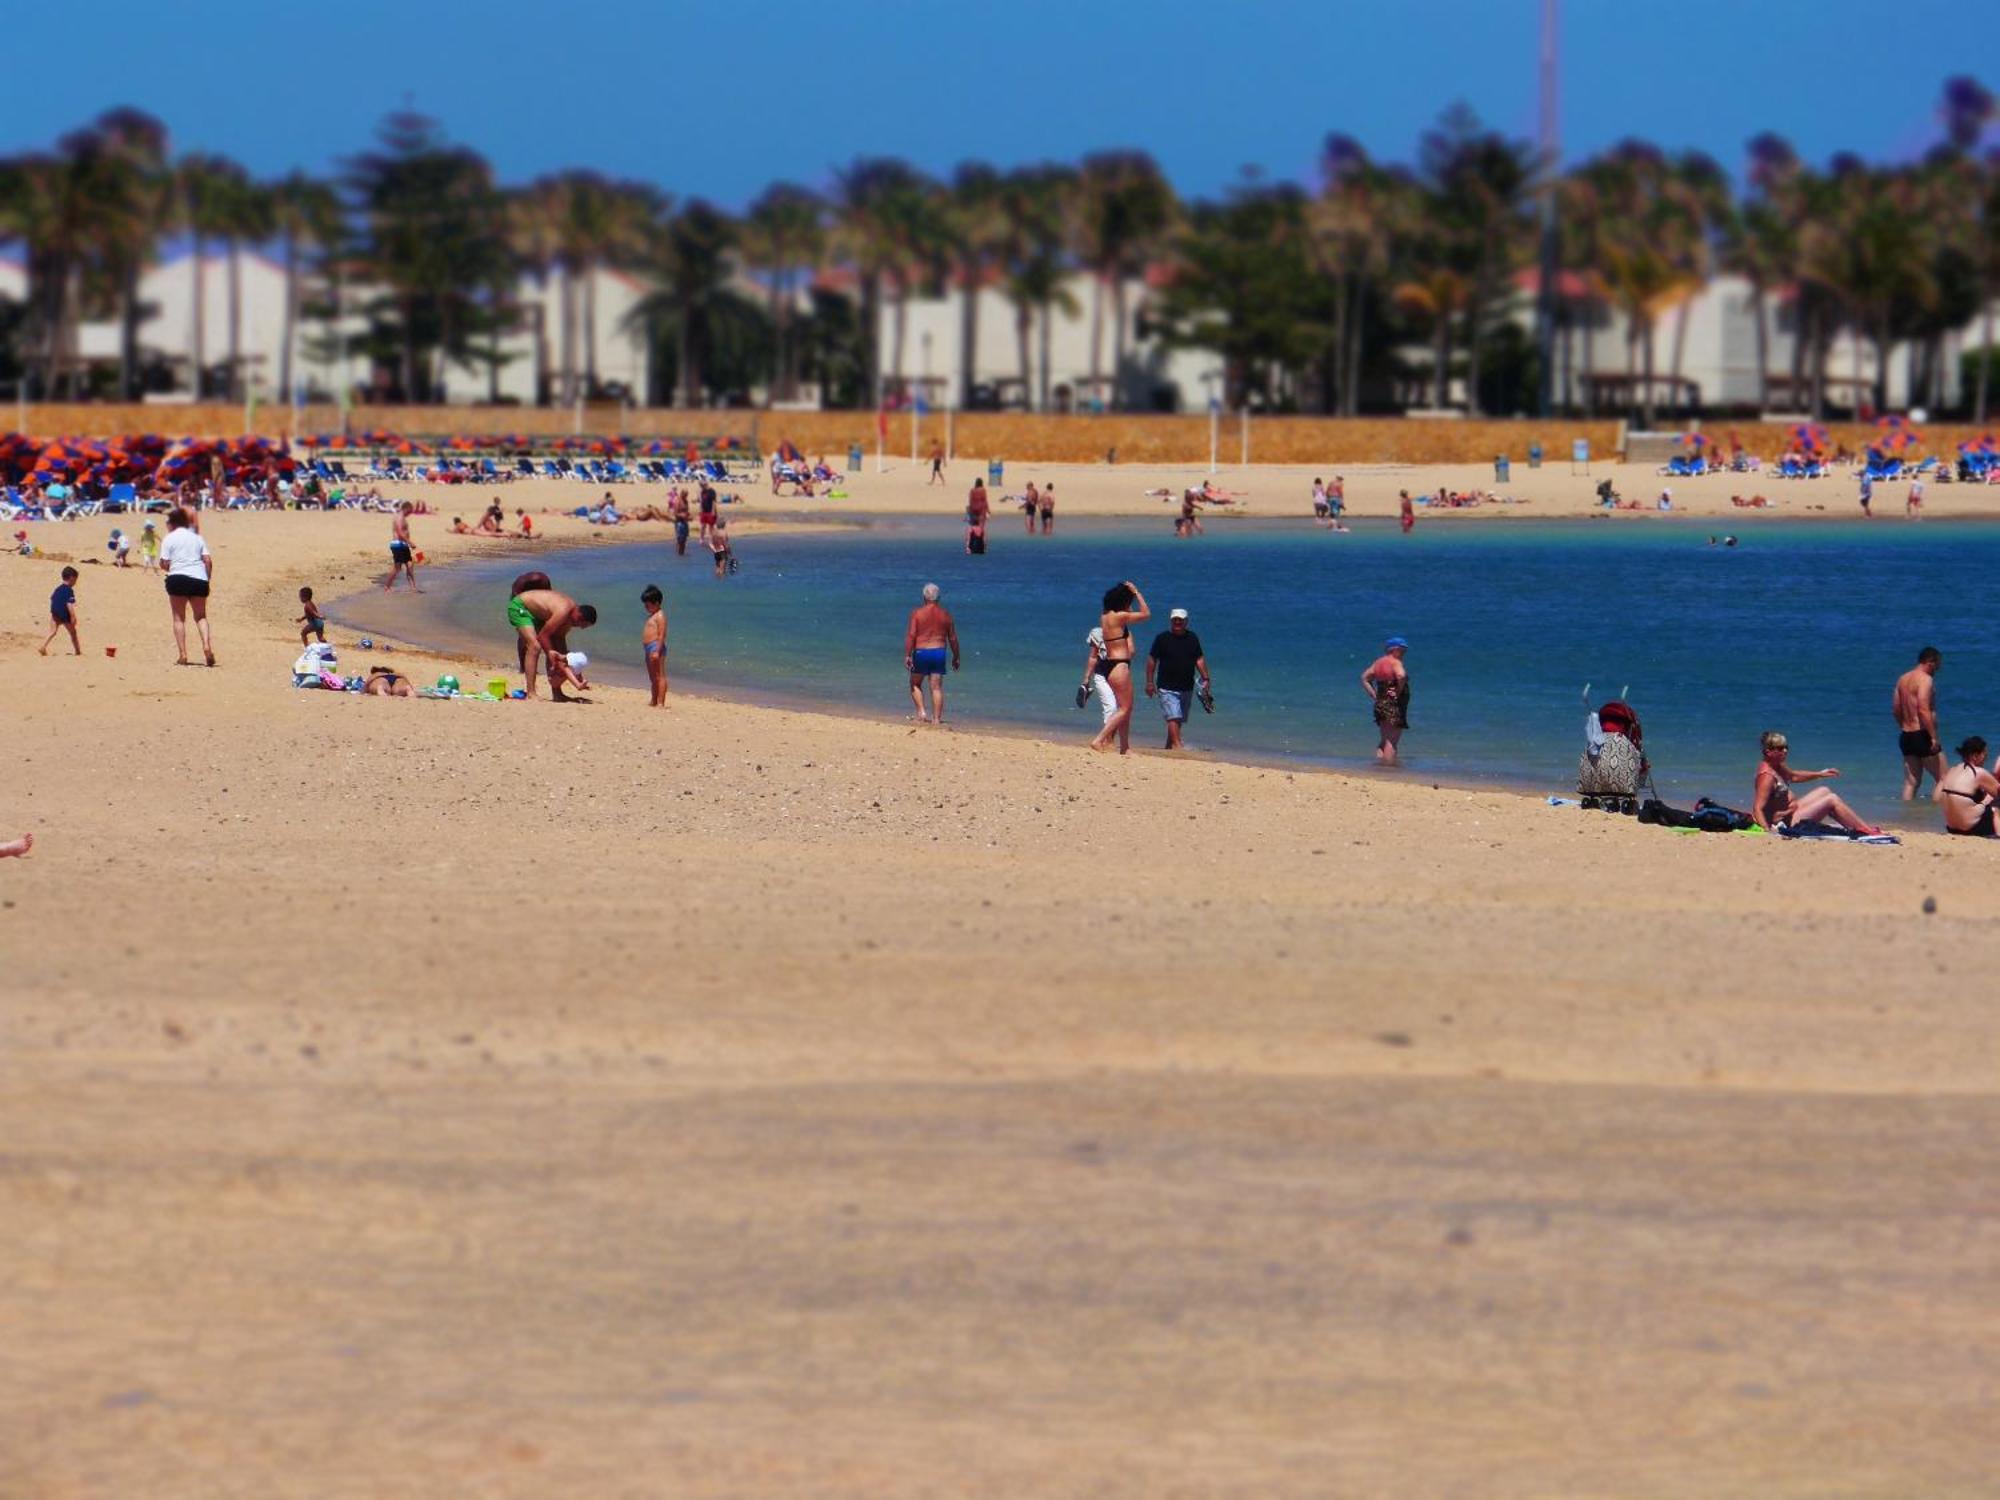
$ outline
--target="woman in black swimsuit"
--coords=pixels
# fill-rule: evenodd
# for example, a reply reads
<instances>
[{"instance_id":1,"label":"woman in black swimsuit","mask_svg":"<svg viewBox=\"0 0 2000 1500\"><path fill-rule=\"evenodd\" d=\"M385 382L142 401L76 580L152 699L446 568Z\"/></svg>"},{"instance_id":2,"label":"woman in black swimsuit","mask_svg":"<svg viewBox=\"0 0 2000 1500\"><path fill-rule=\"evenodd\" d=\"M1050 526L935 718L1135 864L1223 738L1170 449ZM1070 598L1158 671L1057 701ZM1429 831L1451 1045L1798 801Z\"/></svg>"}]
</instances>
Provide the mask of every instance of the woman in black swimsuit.
<instances>
[{"instance_id":1,"label":"woman in black swimsuit","mask_svg":"<svg viewBox=\"0 0 2000 1500\"><path fill-rule=\"evenodd\" d=\"M1946 833L1967 836L1996 837L1996 804L2000 804L2000 782L1986 768L1987 744L1981 736L1971 736L1957 748L1961 763L1949 770L1937 784L1934 797L1942 806Z\"/></svg>"},{"instance_id":2,"label":"woman in black swimsuit","mask_svg":"<svg viewBox=\"0 0 2000 1500\"><path fill-rule=\"evenodd\" d=\"M1095 669L1110 685L1118 706L1091 743L1092 750L1105 751L1116 738L1121 754L1129 752L1129 734L1133 705L1131 624L1150 618L1150 610L1135 584L1126 580L1104 594L1100 622L1105 645Z\"/></svg>"}]
</instances>

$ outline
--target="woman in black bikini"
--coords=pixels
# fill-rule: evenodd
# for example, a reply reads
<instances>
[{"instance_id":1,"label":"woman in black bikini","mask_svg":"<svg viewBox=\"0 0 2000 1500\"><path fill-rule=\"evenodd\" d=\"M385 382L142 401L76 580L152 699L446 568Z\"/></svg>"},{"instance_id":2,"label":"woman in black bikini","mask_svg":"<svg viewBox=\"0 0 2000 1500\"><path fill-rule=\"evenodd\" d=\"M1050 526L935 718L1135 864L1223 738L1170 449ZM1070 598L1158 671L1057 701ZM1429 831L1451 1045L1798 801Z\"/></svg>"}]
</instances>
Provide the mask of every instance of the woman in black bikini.
<instances>
[{"instance_id":1,"label":"woman in black bikini","mask_svg":"<svg viewBox=\"0 0 2000 1500\"><path fill-rule=\"evenodd\" d=\"M1981 736L1971 736L1957 748L1961 763L1947 771L1936 787L1935 798L1942 806L1945 831L1951 835L1996 837L1996 803L2000 803L2000 782L1985 768L1988 745Z\"/></svg>"},{"instance_id":2,"label":"woman in black bikini","mask_svg":"<svg viewBox=\"0 0 2000 1500\"><path fill-rule=\"evenodd\" d=\"M1110 685L1118 706L1091 743L1092 750L1105 751L1116 738L1121 754L1129 752L1129 729L1133 708L1131 624L1150 618L1150 610L1135 584L1127 580L1105 593L1102 603L1101 626L1105 645L1094 670Z\"/></svg>"},{"instance_id":3,"label":"woman in black bikini","mask_svg":"<svg viewBox=\"0 0 2000 1500\"><path fill-rule=\"evenodd\" d=\"M364 695L410 697L416 697L415 687L407 678L387 667L373 666L364 689Z\"/></svg>"}]
</instances>

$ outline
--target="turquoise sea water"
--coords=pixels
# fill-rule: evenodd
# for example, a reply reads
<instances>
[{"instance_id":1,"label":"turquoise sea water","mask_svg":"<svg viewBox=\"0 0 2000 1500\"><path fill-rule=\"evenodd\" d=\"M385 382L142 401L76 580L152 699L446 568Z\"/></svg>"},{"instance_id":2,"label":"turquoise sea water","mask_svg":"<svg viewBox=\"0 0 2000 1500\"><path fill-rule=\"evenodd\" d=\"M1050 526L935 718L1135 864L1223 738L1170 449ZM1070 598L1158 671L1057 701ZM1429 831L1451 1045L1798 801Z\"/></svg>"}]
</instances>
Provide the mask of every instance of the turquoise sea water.
<instances>
[{"instance_id":1,"label":"turquoise sea water","mask_svg":"<svg viewBox=\"0 0 2000 1500\"><path fill-rule=\"evenodd\" d=\"M1065 521L1053 539L1030 538L1001 520L985 557L966 557L955 521L879 522L849 531L743 538L739 574L716 581L705 553L676 558L664 526L657 542L535 554L561 588L603 612L599 627L574 639L598 663L639 671L640 588L655 581L667 592L673 677L739 694L898 716L909 709L900 649L905 619L926 580L940 583L965 645L964 670L949 679L950 717L968 726L1011 727L1084 740L1098 720L1072 703L1102 591L1124 577L1140 583L1163 629L1168 607L1187 606L1215 674L1218 713L1193 716L1189 742L1206 753L1360 767L1369 764L1375 738L1357 676L1392 632L1409 637L1414 710L1404 749L1412 773L1568 790L1582 739L1584 684L1595 701L1624 691L1642 715L1662 792L1682 803L1702 794L1746 802L1761 729L1784 728L1801 766L1841 765L1844 792L1871 814L1892 815L1901 772L1888 706L1891 683L1924 643L1942 648L1941 723L1948 745L1974 731L2000 743L2000 656L1987 615L2000 532L1975 524L1752 524L1726 549L1697 520L1428 524L1406 539L1391 525L1362 523L1342 536L1296 521L1214 521L1203 538L1176 540L1163 522ZM453 634L490 640L496 665L513 657L503 614L506 583L525 561L455 570L440 603ZM1158 710L1141 698L1134 743L1159 742Z\"/></svg>"}]
</instances>

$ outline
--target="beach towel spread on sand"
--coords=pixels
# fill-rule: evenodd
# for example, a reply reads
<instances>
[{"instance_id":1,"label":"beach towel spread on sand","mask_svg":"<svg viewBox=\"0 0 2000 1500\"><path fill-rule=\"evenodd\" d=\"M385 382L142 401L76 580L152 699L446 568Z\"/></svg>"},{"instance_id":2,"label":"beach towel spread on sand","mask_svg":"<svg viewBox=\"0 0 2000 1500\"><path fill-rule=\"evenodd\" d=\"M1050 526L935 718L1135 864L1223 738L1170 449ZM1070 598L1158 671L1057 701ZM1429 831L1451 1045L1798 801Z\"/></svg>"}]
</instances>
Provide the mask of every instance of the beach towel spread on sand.
<instances>
[{"instance_id":1,"label":"beach towel spread on sand","mask_svg":"<svg viewBox=\"0 0 2000 1500\"><path fill-rule=\"evenodd\" d=\"M1864 835L1852 833L1837 826L1810 824L1796 827L1788 824L1780 824L1773 830L1784 838L1873 845L1900 846L1899 836L1885 834Z\"/></svg>"}]
</instances>

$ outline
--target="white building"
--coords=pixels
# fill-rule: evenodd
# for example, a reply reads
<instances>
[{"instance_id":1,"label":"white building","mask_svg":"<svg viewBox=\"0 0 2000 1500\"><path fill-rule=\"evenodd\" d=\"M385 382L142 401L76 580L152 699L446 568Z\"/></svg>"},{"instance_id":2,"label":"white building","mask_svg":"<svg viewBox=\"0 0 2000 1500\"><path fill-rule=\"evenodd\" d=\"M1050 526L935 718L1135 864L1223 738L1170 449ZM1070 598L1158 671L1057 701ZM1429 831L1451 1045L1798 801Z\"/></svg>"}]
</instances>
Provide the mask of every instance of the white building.
<instances>
[{"instance_id":1,"label":"white building","mask_svg":"<svg viewBox=\"0 0 2000 1500\"><path fill-rule=\"evenodd\" d=\"M1029 407L1039 410L1085 410L1117 404L1128 410L1203 410L1222 390L1221 360L1206 350L1168 350L1149 331L1145 308L1155 285L1135 277L1125 287L1125 361L1117 365L1117 309L1111 289L1086 272L1069 275L1049 312L1031 311L1024 338L1020 312L995 283L984 286L975 295L971 388L962 379L961 354L965 332L963 296L955 286L942 296L912 297L902 311L902 339L897 339L898 308L893 297L885 295L876 328L886 391L893 396L921 390L930 405ZM1091 385L1093 327L1097 328L1099 387Z\"/></svg>"},{"instance_id":2,"label":"white building","mask_svg":"<svg viewBox=\"0 0 2000 1500\"><path fill-rule=\"evenodd\" d=\"M1018 311L996 284L976 293L972 386L961 380L962 300L959 292L911 298L900 314L894 297L884 296L877 329L886 392L893 398L922 392L928 404L1083 410L1116 402L1129 410L1201 410L1222 393L1221 358L1205 350L1166 350L1151 332L1146 310L1157 280L1136 278L1126 285L1125 363L1117 365L1116 299L1093 276L1080 272L1069 276L1051 311L1031 313L1024 343ZM625 271L599 270L579 279L573 301L575 322L565 349L563 274L520 283L523 326L498 341L504 363L494 379L482 364L446 367L443 377L448 400L536 404L538 368L551 399L563 401L562 371L594 368L599 387L620 388L634 405L664 399L645 332L629 322L649 287ZM1722 276L1658 318L1653 337L1654 406L1663 415L1700 407L1754 409L1758 402L1756 318L1750 287L1741 277ZM168 253L141 278L140 364L165 369L168 387L148 400L192 400L196 261L184 247ZM1632 371L1643 370L1643 356L1631 352L1623 315L1598 303L1593 325L1559 339L1553 392L1564 409L1592 408L1609 414L1632 408ZM261 402L283 402L285 273L276 258L248 249L239 256L238 346L247 389ZM341 361L330 320L302 318L293 331L292 381L300 400L333 400L341 390L384 390L395 370L374 370L358 352ZM230 271L227 256L212 252L201 259L202 350L213 388L230 354ZM1803 411L1810 392L1791 388L1795 337L1790 298L1780 292L1766 301L1768 394L1772 410ZM1843 328L1831 342L1826 399L1836 409L1872 400L1877 355L1871 342ZM75 355L92 365L116 367L121 330L108 319L80 325ZM1421 407L1431 401L1429 350L1412 344L1400 350L1408 373L1393 393L1404 404ZM1978 320L1946 339L1941 377L1948 405L1961 399L1959 355L1979 342ZM1890 351L1886 383L1891 410L1911 406L1911 351L1905 344ZM366 332L364 287L339 291L350 339ZM20 261L0 257L0 299L21 300L27 291ZM1512 316L1532 327L1535 275L1518 277ZM823 275L821 287L853 293L851 272ZM333 305L337 290L319 278L310 300ZM1450 403L1465 407L1463 376L1452 376ZM1090 383L1094 326L1101 381ZM1565 297L1579 298L1581 285L1565 277Z\"/></svg>"},{"instance_id":3,"label":"white building","mask_svg":"<svg viewBox=\"0 0 2000 1500\"><path fill-rule=\"evenodd\" d=\"M555 272L543 286L524 278L516 297L527 313L521 328L498 341L503 360L497 382L500 398L528 406L536 401L538 331L547 380L554 386L566 366L583 375L593 353L599 386L621 386L636 404L649 399L652 361L644 331L628 326L628 317L647 292L643 282L620 271L599 270L577 280L573 345L564 356L563 275ZM137 329L141 366L165 364L172 388L150 393L147 399L168 402L193 400L197 274L201 292L201 354L214 387L230 362L231 274L227 255L208 252L200 260L185 250L168 254L142 274L138 296L144 313ZM337 288L320 275L300 288L301 305L308 300L347 308L344 318L299 318L292 329L292 384L301 400L334 400L343 387L360 392L394 376L393 368L376 372L358 351L341 360L333 330L343 327L351 341L366 333L366 287ZM247 390L261 402L283 402L286 278L282 263L262 253L245 249L237 260L237 348ZM120 356L121 330L115 319L81 323L73 356L93 366L116 367ZM485 365L448 365L442 373L448 399L467 403L487 401L492 386ZM0 259L0 299L20 300L26 296L26 271L17 260Z\"/></svg>"}]
</instances>

